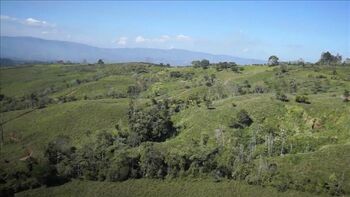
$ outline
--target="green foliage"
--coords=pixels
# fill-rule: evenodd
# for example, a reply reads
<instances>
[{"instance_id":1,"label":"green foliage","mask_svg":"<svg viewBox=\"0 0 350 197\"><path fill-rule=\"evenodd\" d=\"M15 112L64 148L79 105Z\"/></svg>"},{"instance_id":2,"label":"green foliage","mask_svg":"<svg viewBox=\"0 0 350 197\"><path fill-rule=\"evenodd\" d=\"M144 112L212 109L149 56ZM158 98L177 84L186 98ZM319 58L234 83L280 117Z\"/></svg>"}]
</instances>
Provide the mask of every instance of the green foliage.
<instances>
[{"instance_id":1,"label":"green foliage","mask_svg":"<svg viewBox=\"0 0 350 197\"><path fill-rule=\"evenodd\" d=\"M76 180L58 187L42 188L23 192L16 194L18 197L26 196L45 197L48 193L53 196L85 196L90 197L103 195L109 197L116 196L114 195L129 197L151 197L174 196L206 197L219 195L226 196L238 195L243 196L256 196L269 197L280 196L282 195L287 197L302 196L318 196L309 193L292 190L289 190L282 193L271 187L265 187L248 185L243 182L222 180L224 181L217 183L209 179L202 179L194 181L184 180L174 180L168 181L153 179L138 179L134 180L129 180L122 182L115 183L107 182L81 181Z\"/></svg>"},{"instance_id":2,"label":"green foliage","mask_svg":"<svg viewBox=\"0 0 350 197\"><path fill-rule=\"evenodd\" d=\"M160 184L172 191L168 184L179 182L183 185L194 184L193 180L198 180L198 189L191 190L191 196L204 194L202 183L213 190L227 184L226 190L213 193L219 196L232 189L229 179L239 180L243 187L256 188L261 191L271 186L277 189L268 190L268 194L279 191L276 195L285 195L293 190L306 191L303 195L317 194L338 195L349 195L348 145L349 141L349 106L343 102L349 88L349 67L343 66L306 65L302 67L292 65L287 67L245 66L244 70L229 63L210 64L207 69L195 69L191 67L178 68L144 63L92 65L47 65L7 69L1 68L1 91L0 100L3 113L1 118L4 137L1 151L0 170L0 191L11 193L47 185L52 186L71 181L67 186L71 193L71 184L77 182L84 192L92 179L91 187L96 189L94 185L109 185L104 193L111 193L110 188L117 187L114 193L123 194L125 188L139 181L140 194L150 193L144 188L155 188ZM308 105L301 105L294 102L282 102L290 97L305 95L313 102ZM25 161L18 160L29 145L33 152L33 157ZM33 191L49 191L50 187ZM61 191L63 196L69 195L68 191ZM41 109L41 98L45 107ZM245 183L264 187L249 186ZM332 74L336 67L337 75Z\"/></svg>"},{"instance_id":3,"label":"green foliage","mask_svg":"<svg viewBox=\"0 0 350 197\"><path fill-rule=\"evenodd\" d=\"M327 51L328 52L323 52L321 55L320 60L317 62L320 64L327 64L325 65L334 64L340 64L342 61L342 57L338 54L335 56L331 54L331 53Z\"/></svg>"},{"instance_id":4,"label":"green foliage","mask_svg":"<svg viewBox=\"0 0 350 197\"><path fill-rule=\"evenodd\" d=\"M310 104L309 98L305 95L298 95L295 97L295 101L299 103L303 103Z\"/></svg>"},{"instance_id":5,"label":"green foliage","mask_svg":"<svg viewBox=\"0 0 350 197\"><path fill-rule=\"evenodd\" d=\"M47 157L50 165L51 164L53 165L57 164L68 157L68 158L74 153L75 149L75 148L71 146L70 140L69 137L65 136L59 136L53 141L49 143L47 148L45 152L45 157Z\"/></svg>"},{"instance_id":6,"label":"green foliage","mask_svg":"<svg viewBox=\"0 0 350 197\"><path fill-rule=\"evenodd\" d=\"M285 94L278 92L277 91L276 98L277 99L284 102L288 102L290 100L288 98Z\"/></svg>"},{"instance_id":7,"label":"green foliage","mask_svg":"<svg viewBox=\"0 0 350 197\"><path fill-rule=\"evenodd\" d=\"M176 129L173 125L170 115L169 110L169 103L166 99L164 102L157 102L157 104L150 109L146 111L142 111L135 108L132 103L130 104L129 115L129 125L132 139L127 140L133 144L130 145L137 145L141 142L148 141L164 141L168 138L176 134Z\"/></svg>"},{"instance_id":8,"label":"green foliage","mask_svg":"<svg viewBox=\"0 0 350 197\"><path fill-rule=\"evenodd\" d=\"M101 59L99 59L97 63L97 64L102 65L104 64L104 61Z\"/></svg>"},{"instance_id":9,"label":"green foliage","mask_svg":"<svg viewBox=\"0 0 350 197\"><path fill-rule=\"evenodd\" d=\"M241 110L237 113L235 117L231 122L230 127L235 128L244 128L251 125L253 122L253 121L246 110L242 109L244 110Z\"/></svg>"},{"instance_id":10,"label":"green foliage","mask_svg":"<svg viewBox=\"0 0 350 197\"><path fill-rule=\"evenodd\" d=\"M140 161L140 165L142 176L148 178L163 178L166 176L167 170L167 166L164 161L164 158L161 152L154 147L153 144L146 144L141 154Z\"/></svg>"},{"instance_id":11,"label":"green foliage","mask_svg":"<svg viewBox=\"0 0 350 197\"><path fill-rule=\"evenodd\" d=\"M278 62L279 58L277 56L273 55L269 57L268 60L268 65L271 66L276 66L280 63Z\"/></svg>"},{"instance_id":12,"label":"green foliage","mask_svg":"<svg viewBox=\"0 0 350 197\"><path fill-rule=\"evenodd\" d=\"M140 94L141 91L139 87L137 86L131 85L133 86L129 86L127 92L130 97L135 97L139 94Z\"/></svg>"},{"instance_id":13,"label":"green foliage","mask_svg":"<svg viewBox=\"0 0 350 197\"><path fill-rule=\"evenodd\" d=\"M199 68L208 69L210 64L209 60L204 59L200 61L192 61L192 66L195 68Z\"/></svg>"},{"instance_id":14,"label":"green foliage","mask_svg":"<svg viewBox=\"0 0 350 197\"><path fill-rule=\"evenodd\" d=\"M230 69L234 72L239 72L239 69L236 63L234 62L220 62L216 64L215 63L215 67L217 71L221 71L225 70Z\"/></svg>"}]
</instances>

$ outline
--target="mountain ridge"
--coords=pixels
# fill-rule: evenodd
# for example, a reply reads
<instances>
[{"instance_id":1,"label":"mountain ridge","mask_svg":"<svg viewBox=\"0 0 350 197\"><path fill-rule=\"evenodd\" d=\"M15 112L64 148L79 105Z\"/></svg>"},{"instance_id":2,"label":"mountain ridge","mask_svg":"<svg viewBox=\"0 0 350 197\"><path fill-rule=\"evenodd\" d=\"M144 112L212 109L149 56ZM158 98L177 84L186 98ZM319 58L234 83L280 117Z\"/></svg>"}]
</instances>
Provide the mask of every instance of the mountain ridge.
<instances>
[{"instance_id":1,"label":"mountain ridge","mask_svg":"<svg viewBox=\"0 0 350 197\"><path fill-rule=\"evenodd\" d=\"M243 58L227 55L219 55L182 49L168 49L146 48L102 48L80 43L67 41L51 40L33 37L21 37L1 36L0 49L0 58L9 58L22 60L39 61L56 61L61 60L77 62L81 62L85 60L88 62L96 62L98 58L103 60L108 63L133 62L140 61L154 63L168 63L172 65L179 65L183 66L188 65L194 60L203 59L207 59L212 62L227 61L232 61L241 64L256 64L265 63L265 61L255 59Z\"/></svg>"}]
</instances>

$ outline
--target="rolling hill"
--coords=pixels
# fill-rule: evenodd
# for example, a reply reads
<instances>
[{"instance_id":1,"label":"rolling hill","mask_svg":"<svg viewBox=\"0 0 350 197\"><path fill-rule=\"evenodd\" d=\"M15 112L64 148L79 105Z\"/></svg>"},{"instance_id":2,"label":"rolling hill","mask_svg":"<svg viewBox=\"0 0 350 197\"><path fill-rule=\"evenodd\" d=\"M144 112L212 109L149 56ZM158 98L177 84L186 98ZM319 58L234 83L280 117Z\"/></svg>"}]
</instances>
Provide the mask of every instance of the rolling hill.
<instances>
[{"instance_id":1,"label":"rolling hill","mask_svg":"<svg viewBox=\"0 0 350 197\"><path fill-rule=\"evenodd\" d=\"M0 68L1 96L1 123L4 139L1 149L0 170L0 194L14 194L22 196L76 196L83 193L89 196L105 195L118 193L123 196L228 196L235 194L242 196L299 196L328 195L345 196L350 194L350 116L350 102L345 102L344 96L350 88L350 66L309 65L305 66L294 65L269 67L265 66L244 66L238 72L230 69L218 70L213 64L207 69L188 67L168 67L143 63L122 63L124 64L82 65L52 64L10 68ZM48 188L52 183L59 184L59 177L68 179L64 185ZM177 129L173 136L164 135L163 131L172 132L173 125ZM29 153L30 159L23 160ZM307 98L301 102L300 97Z\"/></svg>"}]
</instances>

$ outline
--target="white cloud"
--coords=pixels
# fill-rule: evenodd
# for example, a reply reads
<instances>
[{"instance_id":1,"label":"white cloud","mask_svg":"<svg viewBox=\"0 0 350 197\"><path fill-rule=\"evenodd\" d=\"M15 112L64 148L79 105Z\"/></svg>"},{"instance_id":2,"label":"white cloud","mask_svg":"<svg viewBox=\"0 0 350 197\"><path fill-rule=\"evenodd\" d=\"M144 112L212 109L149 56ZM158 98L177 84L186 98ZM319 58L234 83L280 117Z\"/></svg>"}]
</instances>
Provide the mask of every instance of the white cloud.
<instances>
[{"instance_id":1,"label":"white cloud","mask_svg":"<svg viewBox=\"0 0 350 197\"><path fill-rule=\"evenodd\" d=\"M126 37L120 37L119 39L115 41L118 45L126 45L128 40L128 38Z\"/></svg>"},{"instance_id":2,"label":"white cloud","mask_svg":"<svg viewBox=\"0 0 350 197\"><path fill-rule=\"evenodd\" d=\"M49 23L45 21L40 20L32 18L21 19L10 16L4 15L0 15L1 22L2 21L12 22L28 26L35 27L48 27L52 28L56 26L55 24Z\"/></svg>"},{"instance_id":3,"label":"white cloud","mask_svg":"<svg viewBox=\"0 0 350 197\"><path fill-rule=\"evenodd\" d=\"M171 39L170 36L166 35L163 35L159 38L150 39L152 40L150 41L157 42L165 42Z\"/></svg>"},{"instance_id":4,"label":"white cloud","mask_svg":"<svg viewBox=\"0 0 350 197\"><path fill-rule=\"evenodd\" d=\"M145 38L141 36L137 36L135 39L135 42L138 43L148 42L149 40L150 39L145 39Z\"/></svg>"},{"instance_id":5,"label":"white cloud","mask_svg":"<svg viewBox=\"0 0 350 197\"><path fill-rule=\"evenodd\" d=\"M180 41L189 41L192 39L190 38L192 37L188 36L182 34L180 34L176 36L176 39Z\"/></svg>"},{"instance_id":6,"label":"white cloud","mask_svg":"<svg viewBox=\"0 0 350 197\"><path fill-rule=\"evenodd\" d=\"M159 37L153 38L146 38L142 36L138 36L135 38L135 42L138 43L153 43L151 44L158 43L163 43L173 41L188 41L192 40L191 37L180 34L181 35L174 36L172 37L168 35L163 35Z\"/></svg>"},{"instance_id":7,"label":"white cloud","mask_svg":"<svg viewBox=\"0 0 350 197\"><path fill-rule=\"evenodd\" d=\"M0 15L1 22L2 21L13 22L24 25L34 27L47 27L51 28L55 27L55 24L49 23L45 21L32 18L31 17L26 19L20 19L13 17L5 15Z\"/></svg>"},{"instance_id":8,"label":"white cloud","mask_svg":"<svg viewBox=\"0 0 350 197\"><path fill-rule=\"evenodd\" d=\"M28 18L26 19L22 22L22 23L29 26L40 27L55 27L55 25L47 22L45 21L38 20L33 18Z\"/></svg>"},{"instance_id":9,"label":"white cloud","mask_svg":"<svg viewBox=\"0 0 350 197\"><path fill-rule=\"evenodd\" d=\"M249 51L249 48L245 48L241 51L245 53Z\"/></svg>"},{"instance_id":10,"label":"white cloud","mask_svg":"<svg viewBox=\"0 0 350 197\"><path fill-rule=\"evenodd\" d=\"M6 21L16 21L19 19L5 15L0 15L0 19Z\"/></svg>"}]
</instances>

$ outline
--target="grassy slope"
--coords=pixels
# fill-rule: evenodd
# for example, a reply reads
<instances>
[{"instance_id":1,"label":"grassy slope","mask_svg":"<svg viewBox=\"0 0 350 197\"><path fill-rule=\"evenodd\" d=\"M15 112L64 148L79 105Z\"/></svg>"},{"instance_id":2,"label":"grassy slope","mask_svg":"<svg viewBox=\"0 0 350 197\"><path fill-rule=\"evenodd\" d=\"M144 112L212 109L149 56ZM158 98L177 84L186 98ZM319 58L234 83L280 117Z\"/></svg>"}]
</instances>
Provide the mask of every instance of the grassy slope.
<instances>
[{"instance_id":1,"label":"grassy slope","mask_svg":"<svg viewBox=\"0 0 350 197\"><path fill-rule=\"evenodd\" d=\"M99 182L75 181L58 187L48 188L41 188L30 191L19 193L15 196L21 197L22 196L34 196L38 197L43 196L51 196L56 197L69 195L70 196L109 196L138 197L177 196L202 197L211 196L215 197L222 196L269 196L313 196L313 195L301 192L291 191L281 193L274 189L269 187L252 186L232 181L226 181L219 183L215 183L209 180L187 181L181 180L167 181L143 179L131 180L119 183Z\"/></svg>"},{"instance_id":2,"label":"grassy slope","mask_svg":"<svg viewBox=\"0 0 350 197\"><path fill-rule=\"evenodd\" d=\"M11 143L7 140L3 151L2 156L12 162L5 164L2 159L0 164L6 166L3 168L11 168L19 162L18 159L24 155L26 147L32 149L35 157L42 157L42 153L48 142L54 139L59 135L65 135L70 137L77 146L90 138L86 131L91 131L91 135L98 130L112 130L119 121L126 122L125 116L128 104L127 99L103 99L98 101L79 101L56 105L52 105L46 108L37 110L6 123L3 127L5 132L5 141L12 132L19 138L19 142L15 142ZM5 120L15 115L19 113L19 111L5 113L3 117ZM25 112L26 110L19 110Z\"/></svg>"},{"instance_id":3,"label":"grassy slope","mask_svg":"<svg viewBox=\"0 0 350 197\"><path fill-rule=\"evenodd\" d=\"M274 68L249 66L240 74L227 71L217 72L213 69L172 68L168 69L150 68L151 72L143 75L150 78L155 78L159 81L150 86L148 90L142 93L141 97L153 96L156 91L162 94L157 98L178 98L185 99L194 95L215 97L219 86L207 87L202 85L204 75L216 74L216 83L225 87L223 91L227 93L228 98L220 99L213 102L215 109L209 111L202 102L200 107L194 106L184 110L174 116L175 124L182 127L179 135L158 145L171 151L188 153L216 147L215 129L220 128L224 129L225 144L229 146L229 140L234 130L228 127L231 117L240 109L246 109L254 120L253 126L245 132L252 133L259 123L278 125L284 129L297 132L292 137L297 144L306 142L313 145L316 152L308 152L272 158L277 164L280 172L292 174L295 179L303 176L326 180L334 173L339 176L343 173L350 178L349 166L350 120L350 105L341 101L340 96L345 88L350 89L350 82L346 80L350 74L350 68L339 68L337 79L332 79L332 70L327 68L319 70L294 68L282 79L275 78ZM23 110L1 113L1 121L13 119L4 125L5 140L11 132L20 138L20 142L14 143L7 143L2 151L2 158L6 158L11 163L5 164L1 159L0 166L4 169L8 169L20 164L18 160L23 155L25 148L29 147L34 150L34 155L40 157L47 143L58 135L69 135L77 146L90 138L85 131L109 130L114 131L115 124L120 120L126 125L126 112L128 105L128 99L101 99L97 100L83 100L62 104L52 105L46 108L34 111L18 117L29 110ZM125 65L111 65L101 68L84 69L80 66L52 65L1 70L1 93L10 96L18 96L31 93L52 85L62 88L50 96L54 98L63 95L71 94L80 99L85 95L89 96L104 95L112 89L125 92L127 87L135 83L135 75L124 69ZM287 94L292 101L285 103L276 100L273 93L236 96L232 93L233 83L240 84L247 79L253 87L275 81L288 81L295 78L301 90L308 93L317 75L323 75L327 78L317 79L329 86L328 92L309 95L311 101L309 105L296 103L293 99L295 95ZM145 185L152 184L152 180L138 180L119 183L104 183L74 182L58 188L51 188L47 190L62 195L61 191L66 191L76 187L87 188L101 187L100 192L112 187L117 192L122 192L117 188L130 187L131 192L134 184L141 188ZM82 79L94 76L97 72L110 74L98 80L67 88L66 83L77 78ZM168 79L169 71L193 72L195 77L190 81L179 79ZM225 194L228 183L213 184L205 183L215 193ZM209 141L206 147L197 146L195 142L199 143L204 134L209 135ZM166 183L149 192L165 192L169 190ZM320 119L321 127L315 130L310 127L313 119ZM350 180L345 178L345 192L350 192ZM202 192L201 184L185 182ZM179 189L184 183L174 183L173 187ZM39 194L47 189L34 190L33 195ZM127 72L122 75L114 75L119 72ZM232 107L232 103L236 103L237 107ZM191 89L186 88L187 84ZM269 190L265 192L274 192Z\"/></svg>"},{"instance_id":4,"label":"grassy slope","mask_svg":"<svg viewBox=\"0 0 350 197\"><path fill-rule=\"evenodd\" d=\"M82 71L78 69L76 71L72 71L68 65L37 65L35 66L5 69L2 69L0 73L1 93L10 96L15 96L17 97L29 94L33 92L39 91L51 86L60 87L64 87L66 82L69 82L75 79L83 78L92 76L96 73L87 71Z\"/></svg>"}]
</instances>

